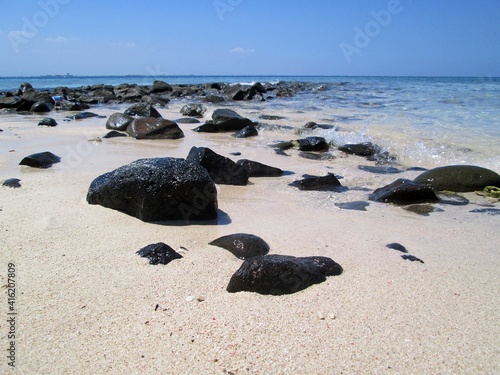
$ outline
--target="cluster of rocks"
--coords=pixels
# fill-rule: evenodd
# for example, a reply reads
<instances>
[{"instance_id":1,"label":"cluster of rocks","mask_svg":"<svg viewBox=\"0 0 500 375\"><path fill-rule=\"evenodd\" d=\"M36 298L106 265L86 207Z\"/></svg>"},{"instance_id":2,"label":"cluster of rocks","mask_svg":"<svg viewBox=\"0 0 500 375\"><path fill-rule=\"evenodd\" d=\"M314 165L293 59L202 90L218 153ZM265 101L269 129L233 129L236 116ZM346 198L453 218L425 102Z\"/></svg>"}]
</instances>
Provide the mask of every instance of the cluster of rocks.
<instances>
[{"instance_id":1,"label":"cluster of rocks","mask_svg":"<svg viewBox=\"0 0 500 375\"><path fill-rule=\"evenodd\" d=\"M0 109L12 109L22 112L51 112L54 108L63 110L78 111L89 109L89 105L105 103L111 104L128 103L143 103L158 106L163 106L169 103L171 99L184 98L195 98L208 103L218 103L226 101L256 100L261 101L268 100L278 97L286 97L295 95L298 91L310 89L310 84L293 82L263 83L256 83L251 85L219 83L214 83L183 85L173 85L160 80L155 80L152 85L125 84L113 85L100 84L71 88L60 86L52 90L35 90L30 83L22 83L18 90L0 93Z\"/></svg>"}]
</instances>

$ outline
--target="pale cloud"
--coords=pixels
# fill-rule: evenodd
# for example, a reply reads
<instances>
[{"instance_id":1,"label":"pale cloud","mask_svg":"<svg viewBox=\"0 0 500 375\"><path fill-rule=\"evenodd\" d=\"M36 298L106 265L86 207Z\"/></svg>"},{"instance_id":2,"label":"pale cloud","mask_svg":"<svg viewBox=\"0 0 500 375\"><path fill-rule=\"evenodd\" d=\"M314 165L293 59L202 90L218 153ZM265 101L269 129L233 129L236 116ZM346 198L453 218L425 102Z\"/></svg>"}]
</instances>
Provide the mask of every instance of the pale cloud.
<instances>
[{"instance_id":1,"label":"pale cloud","mask_svg":"<svg viewBox=\"0 0 500 375\"><path fill-rule=\"evenodd\" d=\"M246 49L241 47L237 47L232 49L228 52L231 54L241 55L244 54L251 54L255 52L255 49Z\"/></svg>"},{"instance_id":2,"label":"pale cloud","mask_svg":"<svg viewBox=\"0 0 500 375\"><path fill-rule=\"evenodd\" d=\"M129 48L131 49L136 47L138 45L134 42L115 42L110 44L112 45L110 46L124 48Z\"/></svg>"},{"instance_id":3,"label":"pale cloud","mask_svg":"<svg viewBox=\"0 0 500 375\"><path fill-rule=\"evenodd\" d=\"M62 44L69 43L69 42L77 40L77 38L69 37L58 36L56 37L52 37L44 39L48 42L58 44Z\"/></svg>"}]
</instances>

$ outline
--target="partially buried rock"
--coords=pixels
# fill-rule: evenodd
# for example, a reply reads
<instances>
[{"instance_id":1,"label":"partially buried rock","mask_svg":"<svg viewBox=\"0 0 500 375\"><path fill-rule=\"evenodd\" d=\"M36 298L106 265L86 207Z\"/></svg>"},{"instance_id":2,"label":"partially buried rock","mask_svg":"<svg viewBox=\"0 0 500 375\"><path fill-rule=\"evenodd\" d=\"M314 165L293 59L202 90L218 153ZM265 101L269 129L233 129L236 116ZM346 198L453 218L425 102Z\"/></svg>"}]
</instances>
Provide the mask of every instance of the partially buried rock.
<instances>
[{"instance_id":1,"label":"partially buried rock","mask_svg":"<svg viewBox=\"0 0 500 375\"><path fill-rule=\"evenodd\" d=\"M339 180L335 176L334 174L329 173L328 175L319 177L308 177L301 180L297 180L291 183L290 186L298 187L301 190L318 190L322 191L327 190L334 190L341 186L342 186Z\"/></svg>"},{"instance_id":2,"label":"partially buried rock","mask_svg":"<svg viewBox=\"0 0 500 375\"><path fill-rule=\"evenodd\" d=\"M275 177L280 176L284 173L281 169L263 164L258 162L246 159L237 160L237 164L241 166L246 169L250 177Z\"/></svg>"},{"instance_id":3,"label":"partially buried rock","mask_svg":"<svg viewBox=\"0 0 500 375\"><path fill-rule=\"evenodd\" d=\"M439 201L433 189L429 186L417 183L407 179L398 179L392 183L383 187L376 189L373 193L369 195L369 200L388 203L403 204L430 202L435 202Z\"/></svg>"},{"instance_id":4,"label":"partially buried rock","mask_svg":"<svg viewBox=\"0 0 500 375\"><path fill-rule=\"evenodd\" d=\"M21 186L20 181L22 180L15 178L9 178L2 183L2 186L13 188L20 188Z\"/></svg>"},{"instance_id":5,"label":"partially buried rock","mask_svg":"<svg viewBox=\"0 0 500 375\"><path fill-rule=\"evenodd\" d=\"M184 220L187 224L191 220L209 220L216 219L218 214L217 191L214 183L206 169L197 164L183 159L167 158L156 158L154 159L141 159L97 177L90 185L87 196L87 203L92 204L97 204L126 213L146 222L172 220Z\"/></svg>"},{"instance_id":6,"label":"partially buried rock","mask_svg":"<svg viewBox=\"0 0 500 375\"><path fill-rule=\"evenodd\" d=\"M258 132L255 126L251 125L249 125L233 134L234 137L239 138L246 138L256 136L258 136Z\"/></svg>"},{"instance_id":7,"label":"partially buried rock","mask_svg":"<svg viewBox=\"0 0 500 375\"><path fill-rule=\"evenodd\" d=\"M114 130L125 131L130 124L131 124L134 119L133 117L122 113L113 113L108 119L106 123L106 128Z\"/></svg>"},{"instance_id":8,"label":"partially buried rock","mask_svg":"<svg viewBox=\"0 0 500 375\"><path fill-rule=\"evenodd\" d=\"M82 112L76 115L68 116L66 118L75 120L79 120L96 117L101 117L101 116L95 113L91 112Z\"/></svg>"},{"instance_id":9,"label":"partially buried rock","mask_svg":"<svg viewBox=\"0 0 500 375\"><path fill-rule=\"evenodd\" d=\"M407 249L402 245L399 243L389 243L391 244L387 244L386 247L392 249L405 253L408 253Z\"/></svg>"},{"instance_id":10,"label":"partially buried rock","mask_svg":"<svg viewBox=\"0 0 500 375\"><path fill-rule=\"evenodd\" d=\"M186 159L194 162L200 165L206 169L213 180L216 184L237 185L246 185L249 177L247 170L240 166L230 159L216 153L210 149L205 147L192 147Z\"/></svg>"},{"instance_id":11,"label":"partially buried rock","mask_svg":"<svg viewBox=\"0 0 500 375\"><path fill-rule=\"evenodd\" d=\"M451 165L432 169L423 173L414 179L415 182L428 185L437 190L446 190L458 192L466 192L484 189L487 186L496 186L500 187L500 175L493 171L482 167L469 165Z\"/></svg>"},{"instance_id":12,"label":"partially buried rock","mask_svg":"<svg viewBox=\"0 0 500 375\"><path fill-rule=\"evenodd\" d=\"M241 116L233 110L229 109L217 109L212 113L212 118L213 122L221 132L226 131L235 131L240 130L249 125L253 125L253 122L249 119Z\"/></svg>"},{"instance_id":13,"label":"partially buried rock","mask_svg":"<svg viewBox=\"0 0 500 375\"><path fill-rule=\"evenodd\" d=\"M134 120L127 129L127 133L131 136L137 139L178 139L184 136L183 132L176 123L162 118L146 117L148 118L139 118Z\"/></svg>"},{"instance_id":14,"label":"partially buried rock","mask_svg":"<svg viewBox=\"0 0 500 375\"><path fill-rule=\"evenodd\" d=\"M53 127L57 126L57 123L55 119L46 117L48 118L45 118L40 121L39 120L38 126L46 126Z\"/></svg>"},{"instance_id":15,"label":"partially buried rock","mask_svg":"<svg viewBox=\"0 0 500 375\"><path fill-rule=\"evenodd\" d=\"M246 259L260 255L266 255L269 251L269 245L261 238L252 234L240 233L236 233L230 235L224 236L210 242L209 245L217 246L228 250L239 259Z\"/></svg>"},{"instance_id":16,"label":"partially buried rock","mask_svg":"<svg viewBox=\"0 0 500 375\"><path fill-rule=\"evenodd\" d=\"M120 137L127 137L128 135L121 132L115 130L111 130L105 135L101 138L107 138L105 139Z\"/></svg>"},{"instance_id":17,"label":"partially buried rock","mask_svg":"<svg viewBox=\"0 0 500 375\"><path fill-rule=\"evenodd\" d=\"M307 288L312 285L320 283L325 281L327 276L340 275L343 271L342 267L330 258L318 256L308 257L297 257L281 255L269 255L265 256L256 256L245 260L241 266L231 278L227 287L227 291L232 293L243 291L248 291L268 295L281 295L294 293Z\"/></svg>"},{"instance_id":18,"label":"partially buried rock","mask_svg":"<svg viewBox=\"0 0 500 375\"><path fill-rule=\"evenodd\" d=\"M165 265L169 263L173 260L183 258L182 256L169 246L166 244L161 242L154 244L150 244L136 252L136 254L149 259L149 263L153 265L161 264Z\"/></svg>"},{"instance_id":19,"label":"partially buried rock","mask_svg":"<svg viewBox=\"0 0 500 375\"><path fill-rule=\"evenodd\" d=\"M37 168L49 168L54 164L60 162L61 158L53 153L47 151L39 153L32 154L22 159L19 165L24 165Z\"/></svg>"},{"instance_id":20,"label":"partially buried rock","mask_svg":"<svg viewBox=\"0 0 500 375\"><path fill-rule=\"evenodd\" d=\"M401 255L402 259L407 260L409 260L413 262L416 261L422 263L424 263L424 261L417 257L413 255L407 254L409 255Z\"/></svg>"}]
</instances>

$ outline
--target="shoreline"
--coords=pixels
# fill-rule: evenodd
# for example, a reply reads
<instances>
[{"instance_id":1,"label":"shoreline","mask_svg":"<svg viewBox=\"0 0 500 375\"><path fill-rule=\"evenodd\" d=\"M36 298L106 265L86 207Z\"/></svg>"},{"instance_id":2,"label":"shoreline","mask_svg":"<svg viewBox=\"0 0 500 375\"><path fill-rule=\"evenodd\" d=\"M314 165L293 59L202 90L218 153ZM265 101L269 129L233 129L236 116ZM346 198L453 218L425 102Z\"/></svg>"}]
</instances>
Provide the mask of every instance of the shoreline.
<instances>
[{"instance_id":1,"label":"shoreline","mask_svg":"<svg viewBox=\"0 0 500 375\"><path fill-rule=\"evenodd\" d=\"M86 373L102 372L284 374L335 373L494 373L499 371L499 286L498 216L470 213L490 201L473 193L463 194L472 202L466 206L437 205L445 212L434 212L425 218L393 205L371 202L366 211L341 209L334 204L366 199L370 192L400 177L413 178L422 172L406 171L397 175L372 174L358 169L358 165L375 165L363 158L334 152L335 159L324 161L305 160L292 151L288 157L274 154L267 142L293 136L293 131L263 131L254 139L237 139L228 134L195 133L190 130L198 124L179 124L187 136L177 140L108 139L95 143L87 140L106 134L105 119L94 118L62 123L55 128L35 127L39 115L13 117L0 135L9 149L16 149L0 158L2 179L19 176L22 188L0 188L0 220L5 233L0 239L2 264L15 263L18 283L19 338L16 345L19 372ZM231 159L248 158L295 173L276 178L251 178L248 186L217 185L220 213L217 225L194 223L188 226L147 223L108 208L86 204L85 197L90 183L96 176L142 157L185 157L192 146L206 146ZM330 257L344 267L344 273L291 295L267 296L249 292L229 293L224 288L242 262L227 251L207 244L218 237L240 231L261 236L271 247L270 254ZM306 192L287 185L305 174L324 174L333 171L350 190L343 192ZM164 266L153 266L134 253L148 244L162 241L175 248L186 247L183 258ZM47 149L63 157L63 161L44 171L16 165L22 156ZM287 108L266 109L265 114L286 115L286 123L296 129L324 114L290 112ZM402 244L425 264L403 260L399 252L385 247L394 241ZM176 119L183 101L158 109L164 118ZM232 103L231 108L248 117L257 109ZM109 116L116 108L90 110ZM206 120L217 106L207 104ZM7 371L5 361L0 361L0 370ZM1 346L6 348L6 336L2 334ZM202 302L185 298L203 296ZM55 112L58 121L66 113Z\"/></svg>"}]
</instances>

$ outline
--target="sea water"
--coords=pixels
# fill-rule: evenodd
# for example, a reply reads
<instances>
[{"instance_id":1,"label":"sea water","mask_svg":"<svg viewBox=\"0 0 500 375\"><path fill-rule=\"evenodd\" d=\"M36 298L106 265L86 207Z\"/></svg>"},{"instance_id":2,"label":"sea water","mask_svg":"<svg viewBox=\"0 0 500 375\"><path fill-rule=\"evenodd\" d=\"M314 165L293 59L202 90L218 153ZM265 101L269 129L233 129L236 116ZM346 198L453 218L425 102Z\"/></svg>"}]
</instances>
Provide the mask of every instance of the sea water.
<instances>
[{"instance_id":1,"label":"sea water","mask_svg":"<svg viewBox=\"0 0 500 375\"><path fill-rule=\"evenodd\" d=\"M304 90L289 98L277 98L263 102L233 102L238 106L268 113L300 113L305 123L312 120L336 125L336 130L327 130L320 134L335 144L366 142L373 142L397 157L397 162L405 166L419 166L429 168L442 165L457 164L475 164L500 172L500 78L483 77L475 78L433 77L327 77L295 76L167 76L161 77L139 76L89 77L63 76L59 77L22 77L0 78L0 92L17 89L22 82L29 82L37 89L52 89L58 86L75 87L97 84L108 84L135 83L149 86L157 78L173 84L199 84L213 82L235 83L276 82L304 82Z\"/></svg>"}]
</instances>

